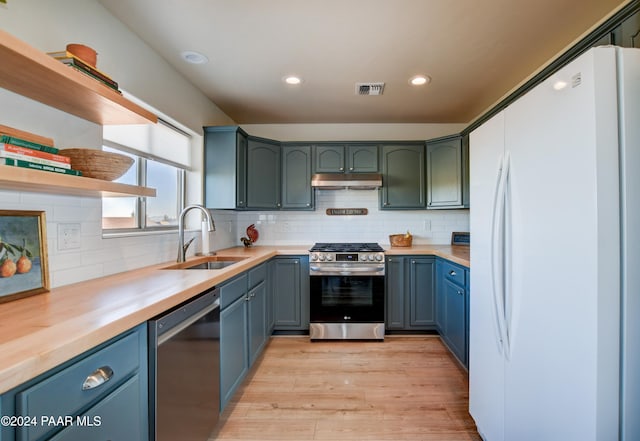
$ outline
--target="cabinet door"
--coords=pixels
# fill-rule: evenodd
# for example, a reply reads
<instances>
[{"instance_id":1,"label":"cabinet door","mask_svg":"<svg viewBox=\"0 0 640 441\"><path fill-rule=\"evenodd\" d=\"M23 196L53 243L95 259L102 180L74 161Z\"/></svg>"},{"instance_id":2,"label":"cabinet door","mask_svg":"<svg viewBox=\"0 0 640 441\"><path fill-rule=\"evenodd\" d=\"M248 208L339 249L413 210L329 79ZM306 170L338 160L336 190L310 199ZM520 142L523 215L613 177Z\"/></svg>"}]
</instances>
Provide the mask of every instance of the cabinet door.
<instances>
[{"instance_id":1,"label":"cabinet door","mask_svg":"<svg viewBox=\"0 0 640 441\"><path fill-rule=\"evenodd\" d=\"M386 329L393 330L400 330L405 328L405 306L404 261L404 257L395 256L386 258L386 278Z\"/></svg>"},{"instance_id":2,"label":"cabinet door","mask_svg":"<svg viewBox=\"0 0 640 441\"><path fill-rule=\"evenodd\" d=\"M427 208L459 208L463 206L462 193L462 144L460 136L456 138L427 143Z\"/></svg>"},{"instance_id":3,"label":"cabinet door","mask_svg":"<svg viewBox=\"0 0 640 441\"><path fill-rule=\"evenodd\" d=\"M232 396L236 389L241 383L248 371L247 301L245 295L221 311L220 316L220 385L221 397L220 410L224 408Z\"/></svg>"},{"instance_id":4,"label":"cabinet door","mask_svg":"<svg viewBox=\"0 0 640 441\"><path fill-rule=\"evenodd\" d=\"M50 439L50 441L76 441L99 440L137 440L144 441L149 439L146 415L141 415L139 402L148 400L146 396L140 396L140 376L136 375L84 414L73 419L73 426L69 427Z\"/></svg>"},{"instance_id":5,"label":"cabinet door","mask_svg":"<svg viewBox=\"0 0 640 441\"><path fill-rule=\"evenodd\" d=\"M278 258L274 259L273 272L274 317L276 330L299 329L303 327L302 293L302 277L309 278L308 274L301 275L300 258L295 258Z\"/></svg>"},{"instance_id":6,"label":"cabinet door","mask_svg":"<svg viewBox=\"0 0 640 441\"><path fill-rule=\"evenodd\" d=\"M311 186L311 177L312 173L311 166L311 145L305 145L301 146L286 146L282 147L282 209L313 209L313 190Z\"/></svg>"},{"instance_id":7,"label":"cabinet door","mask_svg":"<svg viewBox=\"0 0 640 441\"><path fill-rule=\"evenodd\" d=\"M409 305L410 313L409 327L413 329L422 328L432 328L435 324L435 279L434 275L435 265L435 258L416 258L412 257L407 259L410 263L409 273L410 289L409 287L410 299Z\"/></svg>"},{"instance_id":8,"label":"cabinet door","mask_svg":"<svg viewBox=\"0 0 640 441\"><path fill-rule=\"evenodd\" d=\"M357 173L361 172L370 173L374 173L379 171L378 160L378 147L375 145L348 145L346 158L347 160L347 171L351 173Z\"/></svg>"},{"instance_id":9,"label":"cabinet door","mask_svg":"<svg viewBox=\"0 0 640 441\"><path fill-rule=\"evenodd\" d=\"M640 12L637 12L627 19L613 31L614 44L618 46L633 48L640 48Z\"/></svg>"},{"instance_id":10,"label":"cabinet door","mask_svg":"<svg viewBox=\"0 0 640 441\"><path fill-rule=\"evenodd\" d=\"M341 173L345 171L345 145L318 145L314 147L314 167L315 173Z\"/></svg>"},{"instance_id":11,"label":"cabinet door","mask_svg":"<svg viewBox=\"0 0 640 441\"><path fill-rule=\"evenodd\" d=\"M438 258L436 261L436 269L435 267L436 281L435 300L436 314L435 319L438 332L442 335L444 331L445 327L445 317L446 319L445 310L444 283L443 262Z\"/></svg>"},{"instance_id":12,"label":"cabinet door","mask_svg":"<svg viewBox=\"0 0 640 441\"><path fill-rule=\"evenodd\" d=\"M277 209L281 206L280 197L281 186L280 181L280 146L249 138L248 142L247 155L247 175L246 179L247 185L247 208L252 209Z\"/></svg>"},{"instance_id":13,"label":"cabinet door","mask_svg":"<svg viewBox=\"0 0 640 441\"><path fill-rule=\"evenodd\" d=\"M237 159L236 166L236 207L241 209L246 208L247 204L247 159L248 137L242 132L238 131L236 137L236 155ZM213 191L218 190L214 188Z\"/></svg>"},{"instance_id":14,"label":"cabinet door","mask_svg":"<svg viewBox=\"0 0 640 441\"><path fill-rule=\"evenodd\" d=\"M445 317L444 324L445 326L443 336L450 349L463 364L466 364L466 319L465 310L466 298L465 288L455 284L450 281L445 279L443 283L445 303Z\"/></svg>"},{"instance_id":15,"label":"cabinet door","mask_svg":"<svg viewBox=\"0 0 640 441\"><path fill-rule=\"evenodd\" d=\"M412 145L382 145L382 163L383 185L381 192L381 209L419 209L425 207L425 162L424 158L425 152L424 145L420 144Z\"/></svg>"},{"instance_id":16,"label":"cabinet door","mask_svg":"<svg viewBox=\"0 0 640 441\"><path fill-rule=\"evenodd\" d=\"M248 292L248 328L249 346L249 366L252 366L257 357L259 356L265 345L268 337L267 330L267 317L266 313L267 291L267 284L265 280Z\"/></svg>"}]
</instances>

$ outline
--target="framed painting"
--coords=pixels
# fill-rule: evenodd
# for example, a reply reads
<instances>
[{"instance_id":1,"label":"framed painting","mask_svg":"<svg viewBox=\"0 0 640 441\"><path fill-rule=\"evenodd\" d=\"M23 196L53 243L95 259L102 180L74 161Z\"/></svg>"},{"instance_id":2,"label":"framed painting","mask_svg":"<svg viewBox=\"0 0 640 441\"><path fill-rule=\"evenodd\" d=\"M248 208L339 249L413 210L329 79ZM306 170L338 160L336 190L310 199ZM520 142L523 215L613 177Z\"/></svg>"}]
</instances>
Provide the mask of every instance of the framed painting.
<instances>
[{"instance_id":1,"label":"framed painting","mask_svg":"<svg viewBox=\"0 0 640 441\"><path fill-rule=\"evenodd\" d=\"M47 261L46 220L44 211L0 210L0 303L9 301L24 297L49 291L49 279Z\"/></svg>"}]
</instances>

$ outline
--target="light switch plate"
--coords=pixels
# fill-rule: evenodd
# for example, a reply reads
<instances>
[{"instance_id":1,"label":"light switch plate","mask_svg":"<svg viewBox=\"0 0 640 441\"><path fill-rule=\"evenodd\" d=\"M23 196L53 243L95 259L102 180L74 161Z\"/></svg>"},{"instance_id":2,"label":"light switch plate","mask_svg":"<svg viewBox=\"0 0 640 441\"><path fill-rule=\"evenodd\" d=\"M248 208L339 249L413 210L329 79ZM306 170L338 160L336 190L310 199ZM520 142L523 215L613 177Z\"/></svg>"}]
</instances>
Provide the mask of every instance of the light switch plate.
<instances>
[{"instance_id":1,"label":"light switch plate","mask_svg":"<svg viewBox=\"0 0 640 441\"><path fill-rule=\"evenodd\" d=\"M81 225L78 223L59 223L58 226L58 250L64 250L81 249Z\"/></svg>"}]
</instances>

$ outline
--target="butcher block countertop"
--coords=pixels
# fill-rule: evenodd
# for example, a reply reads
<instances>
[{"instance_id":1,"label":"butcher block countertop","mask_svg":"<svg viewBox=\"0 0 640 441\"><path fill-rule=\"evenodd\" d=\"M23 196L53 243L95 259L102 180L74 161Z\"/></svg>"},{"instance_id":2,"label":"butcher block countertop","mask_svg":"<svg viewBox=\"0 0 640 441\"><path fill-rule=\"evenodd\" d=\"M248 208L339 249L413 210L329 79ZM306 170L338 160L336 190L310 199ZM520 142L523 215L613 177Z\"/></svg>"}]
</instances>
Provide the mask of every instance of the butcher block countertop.
<instances>
[{"instance_id":1,"label":"butcher block countertop","mask_svg":"<svg viewBox=\"0 0 640 441\"><path fill-rule=\"evenodd\" d=\"M7 391L148 320L206 290L219 284L277 255L294 255L307 254L311 245L294 246L259 246L248 248L238 247L217 251L218 255L244 259L228 267L216 270L163 269L175 263L169 262L52 289L49 293L36 295L6 303L0 304L0 393ZM386 245L387 254L403 255L412 254L433 254L469 267L469 248L454 246L416 246L405 248L393 248Z\"/></svg>"}]
</instances>

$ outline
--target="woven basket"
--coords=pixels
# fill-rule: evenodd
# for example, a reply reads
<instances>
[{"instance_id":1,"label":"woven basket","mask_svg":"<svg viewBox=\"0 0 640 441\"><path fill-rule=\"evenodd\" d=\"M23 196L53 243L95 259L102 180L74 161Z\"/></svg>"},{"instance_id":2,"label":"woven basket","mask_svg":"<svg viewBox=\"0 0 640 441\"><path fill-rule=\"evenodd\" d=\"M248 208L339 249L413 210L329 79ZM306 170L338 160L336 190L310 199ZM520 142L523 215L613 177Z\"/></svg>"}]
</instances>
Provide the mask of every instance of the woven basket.
<instances>
[{"instance_id":1,"label":"woven basket","mask_svg":"<svg viewBox=\"0 0 640 441\"><path fill-rule=\"evenodd\" d=\"M93 149L80 148L60 149L59 154L70 158L72 169L81 171L83 177L87 177L109 181L112 181L120 177L130 168L134 161L133 158L116 153Z\"/></svg>"},{"instance_id":2,"label":"woven basket","mask_svg":"<svg viewBox=\"0 0 640 441\"><path fill-rule=\"evenodd\" d=\"M390 243L392 247L411 247L412 245L412 240L413 236L409 234L408 238L405 234L397 234L393 235L389 236Z\"/></svg>"}]
</instances>

